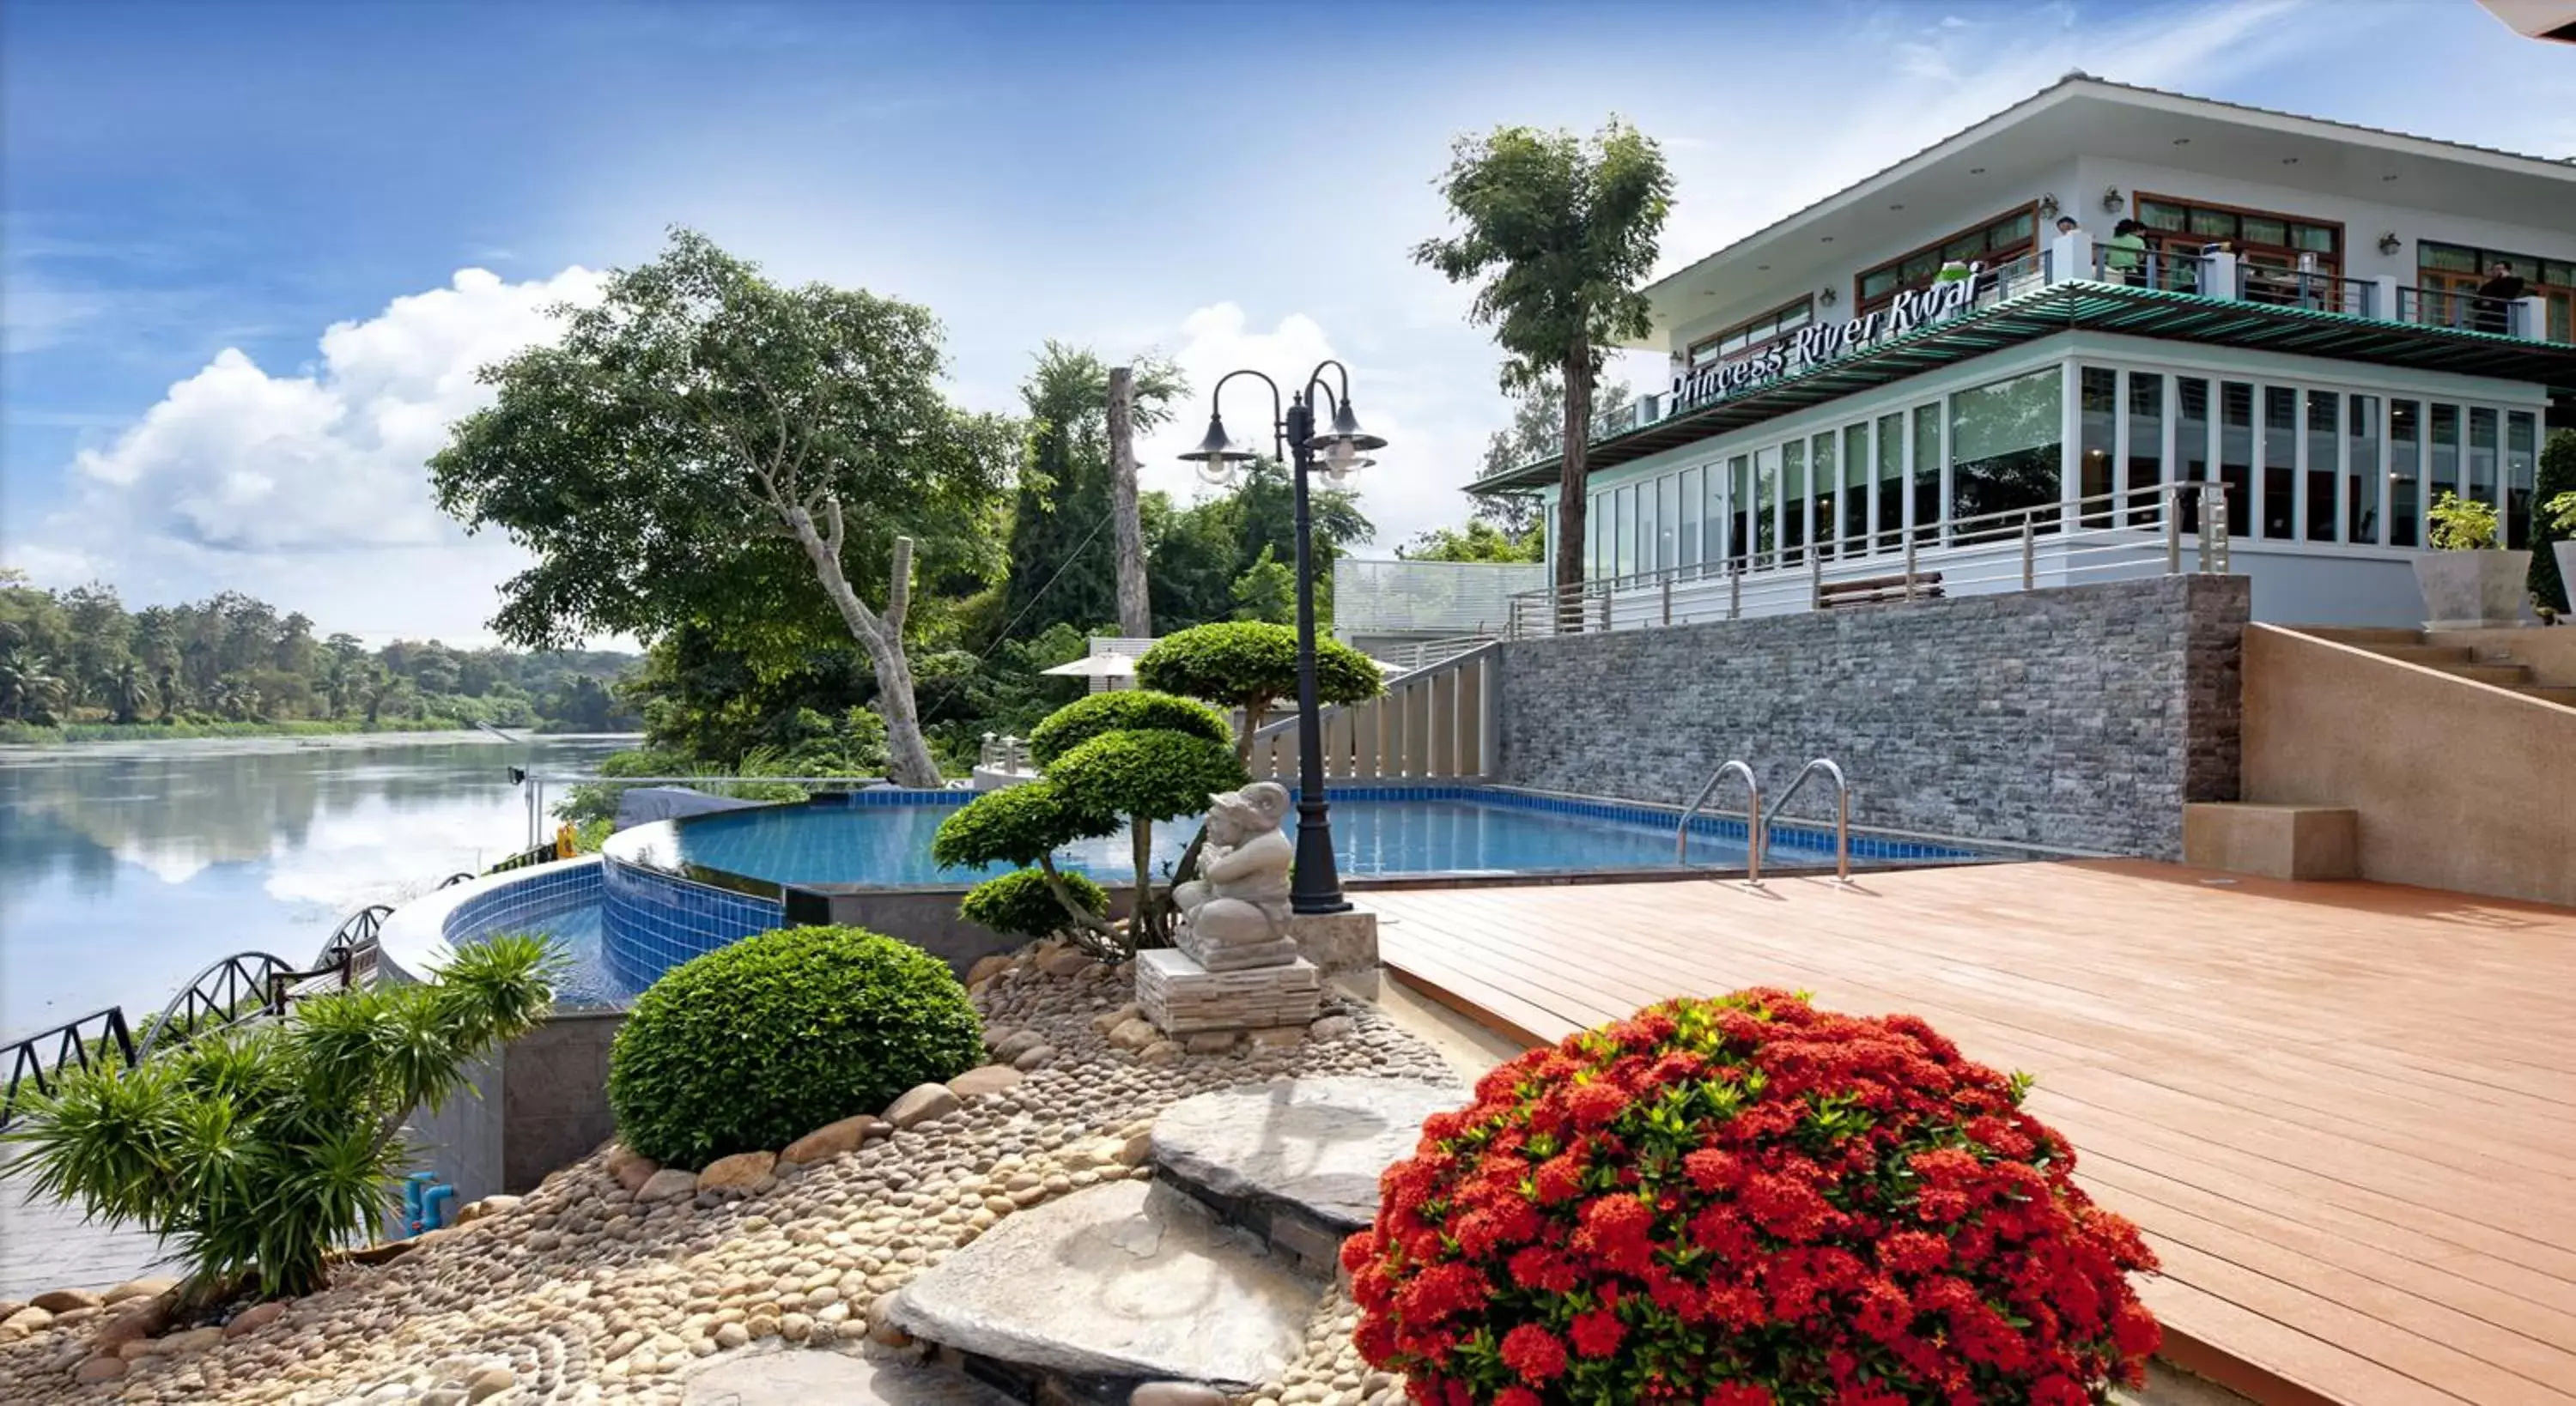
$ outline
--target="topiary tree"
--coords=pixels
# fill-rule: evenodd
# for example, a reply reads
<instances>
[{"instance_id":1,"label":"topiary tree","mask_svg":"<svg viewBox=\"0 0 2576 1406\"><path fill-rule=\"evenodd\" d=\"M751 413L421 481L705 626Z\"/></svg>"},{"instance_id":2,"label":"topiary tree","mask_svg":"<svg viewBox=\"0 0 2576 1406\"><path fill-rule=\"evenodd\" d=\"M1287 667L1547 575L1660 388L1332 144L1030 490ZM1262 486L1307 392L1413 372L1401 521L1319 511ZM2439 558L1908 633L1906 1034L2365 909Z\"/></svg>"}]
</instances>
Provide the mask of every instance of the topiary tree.
<instances>
[{"instance_id":1,"label":"topiary tree","mask_svg":"<svg viewBox=\"0 0 2576 1406\"><path fill-rule=\"evenodd\" d=\"M2547 437L2538 463L2532 536L2533 555L2527 578L2528 589L2537 602L2567 616L2576 606L2576 584L2562 580L2552 543L2576 539L2576 501L2569 501L2564 509L2556 506L2568 495L2576 494L2576 430L2558 430Z\"/></svg>"},{"instance_id":2,"label":"topiary tree","mask_svg":"<svg viewBox=\"0 0 2576 1406\"><path fill-rule=\"evenodd\" d=\"M1047 779L1077 811L1088 814L1114 813L1124 817L1129 830L1135 882L1131 936L1167 939L1168 917L1155 895L1151 865L1152 823L1203 812L1211 795L1241 787L1250 779L1237 755L1223 743L1194 734L1155 729L1107 732L1060 756L1047 770Z\"/></svg>"},{"instance_id":3,"label":"topiary tree","mask_svg":"<svg viewBox=\"0 0 2576 1406\"><path fill-rule=\"evenodd\" d=\"M1972 1063L1918 1018L1829 1015L1780 990L1749 990L1716 1000L1678 999L1507 1062L1480 1080L1471 1107L1427 1120L1416 1156L1388 1170L1376 1224L1344 1244L1365 1358L1410 1377L1413 1399L1537 1406L1544 1402L1879 1403L2010 1401L2076 1406L2107 1399L2107 1381L2137 1382L2160 1331L2124 1276L2156 1267L2133 1225L2095 1207L2071 1179L2076 1159L2064 1139L2019 1108L2029 1081Z\"/></svg>"},{"instance_id":4,"label":"topiary tree","mask_svg":"<svg viewBox=\"0 0 2576 1406\"><path fill-rule=\"evenodd\" d=\"M763 932L672 968L636 999L612 1046L607 1092L620 1136L634 1151L663 1163L694 1168L737 1152L779 1148L812 1130L854 1114L877 1111L911 1087L952 1077L978 1063L984 1054L980 1020L947 964L906 943L859 928L817 926Z\"/></svg>"},{"instance_id":5,"label":"topiary tree","mask_svg":"<svg viewBox=\"0 0 2576 1406\"><path fill-rule=\"evenodd\" d=\"M136 1223L176 1249L188 1268L183 1298L201 1304L244 1283L269 1297L309 1294L327 1283L329 1251L375 1232L415 1154L402 1133L414 1109L438 1110L464 1084L467 1065L535 1026L551 1007L559 962L541 937L499 937L459 950L429 983L374 985L307 998L281 1020L234 1028L150 1057L129 1069L115 1063L72 1074L50 1095L20 1091L23 1115L5 1137L21 1154L0 1164L0 1176L26 1179L34 1195L82 1207L91 1218Z\"/></svg>"},{"instance_id":6,"label":"topiary tree","mask_svg":"<svg viewBox=\"0 0 2576 1406\"><path fill-rule=\"evenodd\" d=\"M1237 745L1237 757L1248 761L1251 739L1275 704L1297 695L1297 637L1293 627L1248 621L1205 624L1159 639L1138 662L1138 681L1141 687L1242 709L1246 721ZM1383 681L1374 660L1337 640L1317 639L1318 701L1326 705L1352 705L1375 697L1383 691Z\"/></svg>"},{"instance_id":7,"label":"topiary tree","mask_svg":"<svg viewBox=\"0 0 2576 1406\"><path fill-rule=\"evenodd\" d=\"M1059 887L1070 896L1075 906L1104 929L1109 897L1099 885L1080 873L1050 875L1036 868L1021 868L979 884L961 901L960 914L968 920L1002 935L1033 939L1066 936L1079 926L1079 918L1068 913L1064 901L1057 896Z\"/></svg>"},{"instance_id":8,"label":"topiary tree","mask_svg":"<svg viewBox=\"0 0 2576 1406\"><path fill-rule=\"evenodd\" d=\"M1194 699L1146 689L1111 691L1088 695L1056 710L1032 729L1028 739L1032 760L1041 770L1050 766L1060 757L1096 737L1112 731L1159 730L1199 736L1223 745L1234 740L1231 728L1222 713Z\"/></svg>"}]
</instances>

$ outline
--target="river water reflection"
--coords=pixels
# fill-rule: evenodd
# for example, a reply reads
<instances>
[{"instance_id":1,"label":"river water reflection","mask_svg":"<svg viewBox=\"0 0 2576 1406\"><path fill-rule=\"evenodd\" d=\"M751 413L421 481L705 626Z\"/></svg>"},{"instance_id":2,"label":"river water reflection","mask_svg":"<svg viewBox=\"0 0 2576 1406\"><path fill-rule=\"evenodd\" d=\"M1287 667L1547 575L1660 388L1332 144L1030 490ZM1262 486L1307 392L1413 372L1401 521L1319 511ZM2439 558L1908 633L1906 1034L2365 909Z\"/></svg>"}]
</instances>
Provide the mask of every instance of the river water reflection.
<instances>
[{"instance_id":1,"label":"river water reflection","mask_svg":"<svg viewBox=\"0 0 2576 1406\"><path fill-rule=\"evenodd\" d=\"M452 733L294 739L226 739L0 749L0 1038L16 1038L113 1003L139 1021L208 963L242 950L263 950L299 964L309 961L343 915L370 902L395 902L523 848L526 834L525 806L509 767L579 772L632 739L554 738L507 744L487 735Z\"/></svg>"}]
</instances>

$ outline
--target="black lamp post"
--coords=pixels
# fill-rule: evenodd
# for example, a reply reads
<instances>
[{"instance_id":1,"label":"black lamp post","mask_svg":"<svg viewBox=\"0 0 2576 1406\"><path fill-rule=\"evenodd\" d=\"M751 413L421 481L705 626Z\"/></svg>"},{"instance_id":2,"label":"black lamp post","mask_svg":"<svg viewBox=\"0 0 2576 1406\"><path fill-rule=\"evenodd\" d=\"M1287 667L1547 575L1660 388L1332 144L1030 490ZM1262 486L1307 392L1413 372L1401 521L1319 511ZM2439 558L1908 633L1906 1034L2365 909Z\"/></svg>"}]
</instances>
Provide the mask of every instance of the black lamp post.
<instances>
[{"instance_id":1,"label":"black lamp post","mask_svg":"<svg viewBox=\"0 0 2576 1406\"><path fill-rule=\"evenodd\" d=\"M1199 447L1179 457L1199 464L1202 477L1213 484L1232 483L1236 466L1259 457L1229 437L1217 407L1225 385L1238 376L1252 376L1270 387L1273 401L1274 454L1292 465L1298 658L1299 824L1289 905L1295 914L1328 914L1350 910L1340 886L1330 835L1318 697L1309 476L1320 453L1327 482L1338 486L1371 461L1361 454L1384 447L1386 440L1361 431L1350 402L1347 367L1328 359L1315 367L1302 391L1288 397L1283 410L1279 385L1259 371L1237 370L1220 379L1212 393L1209 430ZM1316 431L1314 409L1323 402L1332 407L1329 429ZM1339 395L1322 380L1327 367L1338 373Z\"/></svg>"}]
</instances>

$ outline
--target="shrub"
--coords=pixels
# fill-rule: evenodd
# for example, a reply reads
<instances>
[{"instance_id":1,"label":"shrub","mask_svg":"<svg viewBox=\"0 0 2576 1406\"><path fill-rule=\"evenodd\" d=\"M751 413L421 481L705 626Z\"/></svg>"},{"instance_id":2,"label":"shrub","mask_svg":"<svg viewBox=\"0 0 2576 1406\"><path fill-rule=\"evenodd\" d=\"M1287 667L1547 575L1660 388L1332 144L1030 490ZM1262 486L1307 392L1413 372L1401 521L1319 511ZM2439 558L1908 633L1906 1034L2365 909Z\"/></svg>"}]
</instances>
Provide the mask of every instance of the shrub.
<instances>
[{"instance_id":1,"label":"shrub","mask_svg":"<svg viewBox=\"0 0 2576 1406\"><path fill-rule=\"evenodd\" d=\"M1205 738L1222 745L1234 741L1232 729L1222 715L1204 703L1166 693L1140 689L1092 694L1056 710L1034 728L1028 739L1032 759L1041 770L1051 767L1058 758L1094 738L1113 731L1148 730L1177 732Z\"/></svg>"},{"instance_id":2,"label":"shrub","mask_svg":"<svg viewBox=\"0 0 2576 1406\"><path fill-rule=\"evenodd\" d=\"M2576 609L2576 582L2562 581L2552 544L2576 538L2576 429L2551 432L2544 444L2537 468L2535 500L2538 504L2532 535L2534 551L2527 582L2531 594L2542 604L2566 614Z\"/></svg>"},{"instance_id":3,"label":"shrub","mask_svg":"<svg viewBox=\"0 0 2576 1406\"><path fill-rule=\"evenodd\" d=\"M1713 1001L1675 1000L1506 1063L1479 1081L1471 1107L1427 1120L1416 1156L1388 1170L1376 1225L1345 1243L1364 1357L1410 1375L1415 1399L1534 1406L1541 1402L1884 1403L2006 1401L2083 1406L2113 1377L2136 1382L2159 1331L2123 1277L2155 1266L2132 1225L2094 1207L2071 1180L2075 1157L2064 1140L2018 1107L2028 1082L1969 1062L1918 1018L1829 1015L1784 992L1755 989Z\"/></svg>"},{"instance_id":4,"label":"shrub","mask_svg":"<svg viewBox=\"0 0 2576 1406\"><path fill-rule=\"evenodd\" d=\"M972 889L961 902L960 916L1002 935L1034 939L1059 935L1072 926L1074 921L1044 872L1033 868L1023 868L988 880ZM1053 880L1081 909L1095 919L1106 919L1109 903L1105 890L1081 873L1052 875Z\"/></svg>"},{"instance_id":5,"label":"shrub","mask_svg":"<svg viewBox=\"0 0 2576 1406\"><path fill-rule=\"evenodd\" d=\"M1242 709L1246 715L1241 753L1269 711L1281 700L1295 698L1297 690L1297 641L1294 627L1254 622L1229 622L1204 625L1179 631L1156 642L1138 662L1139 686ZM1343 706L1368 700L1382 692L1383 683L1376 663L1355 649L1329 638L1317 639L1317 677L1319 703Z\"/></svg>"},{"instance_id":6,"label":"shrub","mask_svg":"<svg viewBox=\"0 0 2576 1406\"><path fill-rule=\"evenodd\" d=\"M202 1302L244 1277L264 1296L302 1295L325 1285L328 1250L373 1233L413 1157L401 1133L413 1108L440 1109L463 1083L467 1064L536 1025L550 1007L557 963L543 938L501 936L458 952L432 983L369 986L305 999L285 1019L211 1035L126 1068L116 1065L70 1075L52 1096L22 1094L24 1119L6 1135L24 1154L0 1167L0 1174L27 1178L35 1195L81 1206L94 1218L132 1221L176 1248L189 1269L187 1297Z\"/></svg>"},{"instance_id":7,"label":"shrub","mask_svg":"<svg viewBox=\"0 0 2576 1406\"><path fill-rule=\"evenodd\" d=\"M2496 511L2493 505L2477 500L2465 500L2446 490L2439 495L2429 510L2430 545L2437 550L2451 551L2492 549L2498 545Z\"/></svg>"},{"instance_id":8,"label":"shrub","mask_svg":"<svg viewBox=\"0 0 2576 1406\"><path fill-rule=\"evenodd\" d=\"M1067 843L1114 833L1119 824L1115 814L1086 814L1077 810L1051 781L1044 779L982 794L944 819L933 834L932 851L934 862L944 867L982 867L998 863L1034 865Z\"/></svg>"},{"instance_id":9,"label":"shrub","mask_svg":"<svg viewBox=\"0 0 2576 1406\"><path fill-rule=\"evenodd\" d=\"M980 1023L963 989L943 962L901 941L852 927L806 927L763 932L673 968L639 996L612 1044L608 1094L620 1135L633 1150L665 1164L694 1167L736 1152L778 1148L826 1123L878 1109L917 1084L947 1079L978 1063L983 1051Z\"/></svg>"},{"instance_id":10,"label":"shrub","mask_svg":"<svg viewBox=\"0 0 2576 1406\"><path fill-rule=\"evenodd\" d=\"M1075 811L1085 814L1117 814L1136 824L1194 814L1206 809L1210 795L1242 786L1249 778L1226 743L1188 734L1163 731L1123 731L1103 734L1060 756L1050 767L1046 781Z\"/></svg>"}]
</instances>

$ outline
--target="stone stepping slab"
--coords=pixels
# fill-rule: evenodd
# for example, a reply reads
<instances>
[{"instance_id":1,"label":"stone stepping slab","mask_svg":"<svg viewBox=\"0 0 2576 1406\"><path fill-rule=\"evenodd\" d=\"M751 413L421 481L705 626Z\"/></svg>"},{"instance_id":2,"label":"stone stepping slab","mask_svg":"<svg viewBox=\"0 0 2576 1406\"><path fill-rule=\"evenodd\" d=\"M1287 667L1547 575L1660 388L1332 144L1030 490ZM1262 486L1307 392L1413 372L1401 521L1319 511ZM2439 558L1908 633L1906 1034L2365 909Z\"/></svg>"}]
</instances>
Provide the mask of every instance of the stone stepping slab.
<instances>
[{"instance_id":1,"label":"stone stepping slab","mask_svg":"<svg viewBox=\"0 0 2576 1406\"><path fill-rule=\"evenodd\" d=\"M682 1406L1017 1406L1013 1399L991 1388L932 1366L903 1361L873 1360L849 1353L819 1350L775 1350L740 1353L712 1361L685 1379Z\"/></svg>"},{"instance_id":2,"label":"stone stepping slab","mask_svg":"<svg viewBox=\"0 0 2576 1406\"><path fill-rule=\"evenodd\" d=\"M1379 1179L1389 1165L1414 1153L1426 1117L1466 1106L1473 1095L1463 1086L1362 1077L1322 1077L1243 1086L1190 1097L1171 1106L1153 1125L1150 1142L1160 1175L1216 1210L1222 1218L1266 1239L1322 1277L1335 1274L1340 1241L1374 1221L1379 1203Z\"/></svg>"},{"instance_id":3,"label":"stone stepping slab","mask_svg":"<svg viewBox=\"0 0 2576 1406\"><path fill-rule=\"evenodd\" d=\"M1279 1380L1303 1351L1304 1332L1320 1297L1319 1288L1244 1233L1228 1228L1191 1197L1158 1183L1130 1180L1097 1185L1012 1215L905 1286L888 1305L887 1318L905 1332L1026 1381L1048 1380L1074 1396L1123 1401L1126 1386L1147 1381L1201 1382L1232 1392Z\"/></svg>"}]
</instances>

